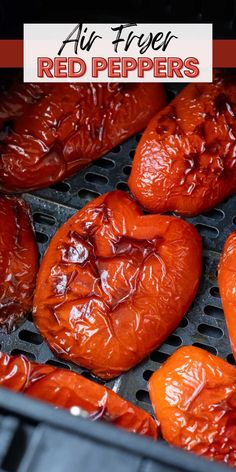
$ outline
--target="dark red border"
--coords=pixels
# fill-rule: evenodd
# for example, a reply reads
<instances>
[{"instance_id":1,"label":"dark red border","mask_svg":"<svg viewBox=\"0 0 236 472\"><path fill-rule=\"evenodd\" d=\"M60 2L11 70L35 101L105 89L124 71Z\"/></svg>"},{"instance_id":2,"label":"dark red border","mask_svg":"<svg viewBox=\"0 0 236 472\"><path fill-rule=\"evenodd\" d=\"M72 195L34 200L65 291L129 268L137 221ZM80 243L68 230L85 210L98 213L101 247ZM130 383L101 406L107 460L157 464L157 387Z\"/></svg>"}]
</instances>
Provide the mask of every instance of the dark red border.
<instances>
[{"instance_id":1,"label":"dark red border","mask_svg":"<svg viewBox=\"0 0 236 472\"><path fill-rule=\"evenodd\" d=\"M19 68L23 67L23 40L0 40L0 68ZM236 67L236 40L213 40L213 67L222 67L231 68Z\"/></svg>"}]
</instances>

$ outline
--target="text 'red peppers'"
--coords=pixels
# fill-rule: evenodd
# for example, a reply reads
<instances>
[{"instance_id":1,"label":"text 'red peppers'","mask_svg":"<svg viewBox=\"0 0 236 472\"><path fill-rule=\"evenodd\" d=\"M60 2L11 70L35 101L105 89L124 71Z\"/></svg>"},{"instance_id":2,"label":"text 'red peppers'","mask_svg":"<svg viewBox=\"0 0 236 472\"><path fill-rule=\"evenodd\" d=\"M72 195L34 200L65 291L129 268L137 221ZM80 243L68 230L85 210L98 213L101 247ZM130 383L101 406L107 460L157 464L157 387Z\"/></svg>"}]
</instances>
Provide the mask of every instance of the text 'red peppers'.
<instances>
[{"instance_id":1,"label":"text 'red peppers'","mask_svg":"<svg viewBox=\"0 0 236 472\"><path fill-rule=\"evenodd\" d=\"M37 246L28 207L23 200L12 197L6 197L0 196L0 331L8 332L17 326L32 309L34 291L38 266L38 255Z\"/></svg>"},{"instance_id":2,"label":"text 'red peppers'","mask_svg":"<svg viewBox=\"0 0 236 472\"><path fill-rule=\"evenodd\" d=\"M236 369L225 361L201 349L190 346L178 349L161 367L158 371L153 374L149 382L150 397L157 417L160 422L160 426L163 437L172 445L180 447L198 454L236 466Z\"/></svg>"},{"instance_id":3,"label":"text 'red peppers'","mask_svg":"<svg viewBox=\"0 0 236 472\"><path fill-rule=\"evenodd\" d=\"M236 232L232 232L229 236L226 241L220 261L219 265L218 276L219 288L221 297L228 330L232 349L235 358L236 360Z\"/></svg>"},{"instance_id":4,"label":"text 'red peppers'","mask_svg":"<svg viewBox=\"0 0 236 472\"><path fill-rule=\"evenodd\" d=\"M0 123L4 121L10 121L10 130L0 143L0 189L7 191L18 191L41 188L59 181L84 167L116 146L132 135L143 129L156 112L165 104L165 92L160 84L96 84L62 83L60 84L42 84L38 87L27 84L19 88L21 93L10 92L3 100L2 107L0 104Z\"/></svg>"},{"instance_id":5,"label":"text 'red peppers'","mask_svg":"<svg viewBox=\"0 0 236 472\"><path fill-rule=\"evenodd\" d=\"M236 190L236 78L228 77L222 78L216 77L213 84L201 84L193 83L189 85L165 108L152 119L140 141L135 156L128 185L140 203L151 212L161 213L171 211L186 215L195 215L210 209Z\"/></svg>"},{"instance_id":6,"label":"text 'red peppers'","mask_svg":"<svg viewBox=\"0 0 236 472\"><path fill-rule=\"evenodd\" d=\"M72 217L59 229L51 242L42 262L37 282L34 303L34 320L41 333L58 356L76 363L90 369L97 375L104 378L114 377L134 366L144 358L166 338L177 326L191 304L197 290L201 271L201 239L195 228L188 223L175 217L154 215L143 215L141 208L129 195L121 191L114 191L95 199Z\"/></svg>"},{"instance_id":7,"label":"text 'red peppers'","mask_svg":"<svg viewBox=\"0 0 236 472\"><path fill-rule=\"evenodd\" d=\"M147 413L122 398L111 390L90 380L87 379L80 375L73 372L61 369L48 365L42 365L29 361L26 357L22 356L12 357L6 354L0 353L0 386L11 389L16 392L21 392L35 398L52 404L58 407L68 409L73 413L74 409L78 407L86 411L91 420L103 420L125 429L131 432L149 436L153 438L157 438L158 429L157 422Z\"/></svg>"}]
</instances>

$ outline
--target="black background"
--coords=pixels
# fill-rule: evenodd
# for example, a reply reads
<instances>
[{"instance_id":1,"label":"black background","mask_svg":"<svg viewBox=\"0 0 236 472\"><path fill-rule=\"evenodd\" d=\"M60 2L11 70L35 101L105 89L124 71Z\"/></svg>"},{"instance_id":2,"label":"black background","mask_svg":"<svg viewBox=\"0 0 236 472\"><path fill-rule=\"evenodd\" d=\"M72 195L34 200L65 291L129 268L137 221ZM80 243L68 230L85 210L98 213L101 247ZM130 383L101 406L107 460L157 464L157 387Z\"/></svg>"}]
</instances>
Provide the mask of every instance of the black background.
<instances>
[{"instance_id":1,"label":"black background","mask_svg":"<svg viewBox=\"0 0 236 472\"><path fill-rule=\"evenodd\" d=\"M213 23L214 38L225 39L236 38L236 0L213 1L195 0L106 0L100 0L96 2L91 1L71 0L64 1L36 0L29 1L19 0L0 0L0 35L1 39L21 39L23 36L23 24L28 22L33 23L69 23L90 22L94 23L99 22L129 22L176 23L180 22L187 23L208 22Z\"/></svg>"}]
</instances>

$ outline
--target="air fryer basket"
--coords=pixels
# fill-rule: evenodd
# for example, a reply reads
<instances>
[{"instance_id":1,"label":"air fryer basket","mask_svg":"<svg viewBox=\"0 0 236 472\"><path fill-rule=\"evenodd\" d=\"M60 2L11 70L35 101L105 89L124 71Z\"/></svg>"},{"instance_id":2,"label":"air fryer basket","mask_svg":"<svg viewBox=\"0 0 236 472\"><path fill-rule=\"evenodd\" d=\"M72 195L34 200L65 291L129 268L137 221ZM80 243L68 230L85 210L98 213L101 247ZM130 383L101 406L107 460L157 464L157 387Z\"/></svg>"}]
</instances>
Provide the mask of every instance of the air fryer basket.
<instances>
[{"instance_id":1,"label":"air fryer basket","mask_svg":"<svg viewBox=\"0 0 236 472\"><path fill-rule=\"evenodd\" d=\"M137 472L204 471L207 467L210 472L225 471L224 466L216 463L208 463L190 454L170 448L160 440L155 443L144 438L128 434L103 424L92 424L86 420L75 418L63 411L56 411L50 407L0 388L0 471L41 472L46 470L59 472L81 470L88 472L102 471L125 472ZM203 272L198 293L190 309L178 327L161 346L139 365L117 379L105 384L130 401L153 414L148 394L147 383L150 376L179 346L193 344L220 356L234 364L217 285L217 266L226 236L236 228L236 194L213 210L203 215L189 219L197 227L203 238ZM23 37L23 22L105 22L154 22L159 23L194 22L213 22L214 38L235 38L236 22L236 0L214 3L201 0L159 0L120 0L115 4L107 0L102 0L93 8L88 4L72 0L66 8L61 5L54 8L53 1L41 0L32 3L16 0L0 0L0 37L12 39ZM90 166L68 179L49 188L23 195L32 211L40 255L42 256L57 228L86 203L101 194L114 189L128 190L127 183L137 142L141 138L138 134L113 150ZM57 359L52 353L38 332L30 317L15 331L9 335L0 334L0 350L13 354L24 353L29 359L74 370L90 378L91 374L83 369ZM170 83L167 87L170 100L179 90L180 86ZM2 70L1 75L9 75L9 71ZM11 71L10 76L16 75L16 71ZM102 381L93 377L94 381Z\"/></svg>"},{"instance_id":2,"label":"air fryer basket","mask_svg":"<svg viewBox=\"0 0 236 472\"><path fill-rule=\"evenodd\" d=\"M159 348L152 352L149 357L140 364L115 380L104 383L128 400L151 413L152 409L148 394L147 382L151 375L178 347L191 344L200 347L220 356L229 362L234 363L232 355L217 285L217 267L221 251L227 235L236 228L236 195L229 198L216 208L205 214L189 219L197 228L203 238L203 272L198 293L190 309L178 327ZM46 249L51 238L59 226L63 223L75 212L92 199L103 193L116 189L128 190L127 179L130 172L135 149L141 135L138 134L113 150L85 169L79 172L74 176L49 188L22 195L31 207L40 254L42 256ZM0 343L2 351L13 354L23 353L32 360L42 363L47 363L74 370L89 378L92 377L88 371L57 359L52 353L38 332L30 317L15 331L9 335L0 334ZM169 83L167 87L170 100L179 90L179 86ZM93 377L98 383L102 381Z\"/></svg>"}]
</instances>

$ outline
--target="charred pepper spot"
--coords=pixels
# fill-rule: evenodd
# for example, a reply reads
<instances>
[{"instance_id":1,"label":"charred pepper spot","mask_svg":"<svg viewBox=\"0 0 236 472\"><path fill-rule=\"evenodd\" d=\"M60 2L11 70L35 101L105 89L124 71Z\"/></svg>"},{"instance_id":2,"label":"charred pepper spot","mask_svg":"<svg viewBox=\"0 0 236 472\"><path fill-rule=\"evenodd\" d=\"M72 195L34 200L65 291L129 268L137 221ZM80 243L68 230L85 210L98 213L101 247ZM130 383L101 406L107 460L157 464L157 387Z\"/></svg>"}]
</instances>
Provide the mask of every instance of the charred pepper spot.
<instances>
[{"instance_id":1,"label":"charred pepper spot","mask_svg":"<svg viewBox=\"0 0 236 472\"><path fill-rule=\"evenodd\" d=\"M208 144L206 144L205 148L207 152L213 155L219 155L219 154L221 150L221 143L217 140L214 141Z\"/></svg>"},{"instance_id":2,"label":"charred pepper spot","mask_svg":"<svg viewBox=\"0 0 236 472\"><path fill-rule=\"evenodd\" d=\"M168 136L172 134L178 136L182 134L182 132L177 116L176 109L174 105L172 105L168 111L167 113L161 115L158 121L158 125L157 125L155 130L158 135L163 135L163 137Z\"/></svg>"},{"instance_id":3,"label":"charred pepper spot","mask_svg":"<svg viewBox=\"0 0 236 472\"><path fill-rule=\"evenodd\" d=\"M163 134L167 132L168 130L168 126L164 124L159 124L156 128L156 133L159 134Z\"/></svg>"},{"instance_id":4,"label":"charred pepper spot","mask_svg":"<svg viewBox=\"0 0 236 472\"><path fill-rule=\"evenodd\" d=\"M202 123L201 123L195 128L194 133L197 135L203 140L205 139L205 125L203 121Z\"/></svg>"}]
</instances>

